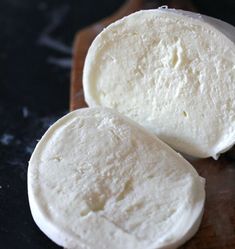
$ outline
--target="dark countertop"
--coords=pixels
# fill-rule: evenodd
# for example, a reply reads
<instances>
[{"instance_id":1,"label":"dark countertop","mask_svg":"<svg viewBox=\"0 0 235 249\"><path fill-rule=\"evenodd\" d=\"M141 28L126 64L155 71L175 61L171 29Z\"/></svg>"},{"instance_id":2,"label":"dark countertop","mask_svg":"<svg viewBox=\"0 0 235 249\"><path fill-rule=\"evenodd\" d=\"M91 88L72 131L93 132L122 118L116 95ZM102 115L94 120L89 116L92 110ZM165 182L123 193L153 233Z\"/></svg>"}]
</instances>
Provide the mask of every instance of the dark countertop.
<instances>
[{"instance_id":1,"label":"dark countertop","mask_svg":"<svg viewBox=\"0 0 235 249\"><path fill-rule=\"evenodd\" d=\"M75 32L85 26L113 12L124 0L113 1L105 0L100 1L84 0L77 1L57 0L38 1L34 0L0 0L0 16L1 30L0 39L1 43L0 56L1 69L0 80L0 248L7 249L30 248L34 249L59 248L39 231L32 218L29 209L27 195L27 165L28 161L37 141L51 124L60 117L68 112L70 73L72 51L71 47ZM201 12L220 18L234 24L235 1L224 1L222 6L213 1L206 1L207 5L202 1L195 1Z\"/></svg>"}]
</instances>

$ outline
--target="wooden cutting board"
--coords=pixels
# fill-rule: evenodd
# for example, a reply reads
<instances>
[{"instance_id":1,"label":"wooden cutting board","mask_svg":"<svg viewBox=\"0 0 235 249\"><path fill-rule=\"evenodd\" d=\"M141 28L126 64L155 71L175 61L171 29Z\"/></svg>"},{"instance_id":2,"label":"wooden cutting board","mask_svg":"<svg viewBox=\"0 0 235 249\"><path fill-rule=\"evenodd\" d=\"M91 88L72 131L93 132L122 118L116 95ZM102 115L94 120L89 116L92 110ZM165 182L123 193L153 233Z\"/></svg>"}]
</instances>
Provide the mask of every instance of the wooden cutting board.
<instances>
[{"instance_id":1,"label":"wooden cutting board","mask_svg":"<svg viewBox=\"0 0 235 249\"><path fill-rule=\"evenodd\" d=\"M216 161L212 159L204 159L196 160L191 162L201 176L206 179L206 199L205 210L201 225L199 230L195 236L181 248L188 249L235 249L235 151L234 149L220 157L220 159ZM84 100L82 85L82 73L85 57L88 49L92 41L99 32L110 23L124 16L142 8L143 8L143 1L139 0L130 0L119 10L114 15L84 29L77 33L74 43L73 63L71 75L71 83L70 106L70 111L87 106ZM173 7L179 7L190 10L196 10L188 1L173 1Z\"/></svg>"}]
</instances>

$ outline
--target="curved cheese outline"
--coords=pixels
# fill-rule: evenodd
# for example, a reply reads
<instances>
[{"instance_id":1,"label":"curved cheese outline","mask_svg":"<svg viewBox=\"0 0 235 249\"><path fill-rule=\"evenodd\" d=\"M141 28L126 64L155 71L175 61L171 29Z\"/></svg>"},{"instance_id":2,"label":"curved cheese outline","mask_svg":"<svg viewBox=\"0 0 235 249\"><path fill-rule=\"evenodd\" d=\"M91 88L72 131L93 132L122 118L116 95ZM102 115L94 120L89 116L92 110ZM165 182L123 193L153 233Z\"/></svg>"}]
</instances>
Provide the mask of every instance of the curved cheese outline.
<instances>
[{"instance_id":1,"label":"curved cheese outline","mask_svg":"<svg viewBox=\"0 0 235 249\"><path fill-rule=\"evenodd\" d=\"M220 153L224 152L231 148L235 141L235 27L214 18L189 12L169 9L156 9L139 11L112 24L101 32L93 42L88 52L85 63L83 77L83 83L85 99L90 107L101 106L112 108L136 121L157 135L161 139L177 150L189 155L203 158L211 156L217 159Z\"/></svg>"},{"instance_id":2,"label":"curved cheese outline","mask_svg":"<svg viewBox=\"0 0 235 249\"><path fill-rule=\"evenodd\" d=\"M35 222L46 235L56 243L70 249L91 249L95 248L104 249L108 248L117 249L137 249L176 248L192 237L198 229L203 212L205 198L204 181L186 160L156 137L132 121L110 109L96 108L87 108L72 112L62 118L49 128L36 147L29 162L28 175L28 192L31 211Z\"/></svg>"}]
</instances>

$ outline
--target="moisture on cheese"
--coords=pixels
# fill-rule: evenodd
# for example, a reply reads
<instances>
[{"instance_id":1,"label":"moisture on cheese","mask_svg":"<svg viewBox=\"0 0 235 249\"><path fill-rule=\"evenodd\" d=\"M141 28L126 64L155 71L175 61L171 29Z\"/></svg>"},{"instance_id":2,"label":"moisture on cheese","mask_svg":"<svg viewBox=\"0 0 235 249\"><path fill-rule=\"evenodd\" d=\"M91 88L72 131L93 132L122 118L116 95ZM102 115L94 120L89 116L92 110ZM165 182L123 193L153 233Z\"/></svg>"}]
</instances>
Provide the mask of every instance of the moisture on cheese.
<instances>
[{"instance_id":1,"label":"moisture on cheese","mask_svg":"<svg viewBox=\"0 0 235 249\"><path fill-rule=\"evenodd\" d=\"M62 118L49 128L36 147L29 162L28 177L28 191L30 207L34 220L42 231L54 242L68 249L139 249L176 248L194 235L198 228L202 217L205 198L204 181L187 161L156 137L132 121L112 110L100 108L87 108L72 112Z\"/></svg>"},{"instance_id":2,"label":"moisture on cheese","mask_svg":"<svg viewBox=\"0 0 235 249\"><path fill-rule=\"evenodd\" d=\"M228 150L235 143L235 28L217 19L189 12L172 10L158 9L139 11L112 24L101 32L93 42L88 52L85 63L83 77L83 82L85 98L89 106L103 106L113 108L134 120L156 134L161 139L177 150L195 157L212 157L217 158L221 152Z\"/></svg>"}]
</instances>

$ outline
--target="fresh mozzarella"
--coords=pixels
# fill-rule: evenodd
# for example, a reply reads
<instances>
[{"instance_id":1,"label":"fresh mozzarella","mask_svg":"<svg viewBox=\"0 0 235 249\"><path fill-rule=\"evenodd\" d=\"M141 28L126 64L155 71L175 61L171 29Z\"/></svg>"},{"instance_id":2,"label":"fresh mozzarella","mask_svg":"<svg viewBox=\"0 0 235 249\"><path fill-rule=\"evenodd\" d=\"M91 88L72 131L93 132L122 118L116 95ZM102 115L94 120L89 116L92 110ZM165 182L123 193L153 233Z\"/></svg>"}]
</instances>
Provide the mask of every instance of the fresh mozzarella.
<instances>
[{"instance_id":1,"label":"fresh mozzarella","mask_svg":"<svg viewBox=\"0 0 235 249\"><path fill-rule=\"evenodd\" d=\"M173 10L157 9L139 11L112 24L98 35L90 47L85 62L83 79L85 98L89 106L103 106L113 108L134 120L156 134L161 139L177 150L195 157L211 157L218 158L219 154L229 149L235 142L235 37L235 28L217 19L189 12Z\"/></svg>"},{"instance_id":2,"label":"fresh mozzarella","mask_svg":"<svg viewBox=\"0 0 235 249\"><path fill-rule=\"evenodd\" d=\"M75 111L62 118L49 128L36 147L30 160L28 172L28 191L30 207L34 220L43 232L56 243L70 249L108 249L138 249L176 248L194 235L198 228L202 217L205 197L204 181L187 161L156 137L132 121L112 110L100 108L88 108Z\"/></svg>"}]
</instances>

